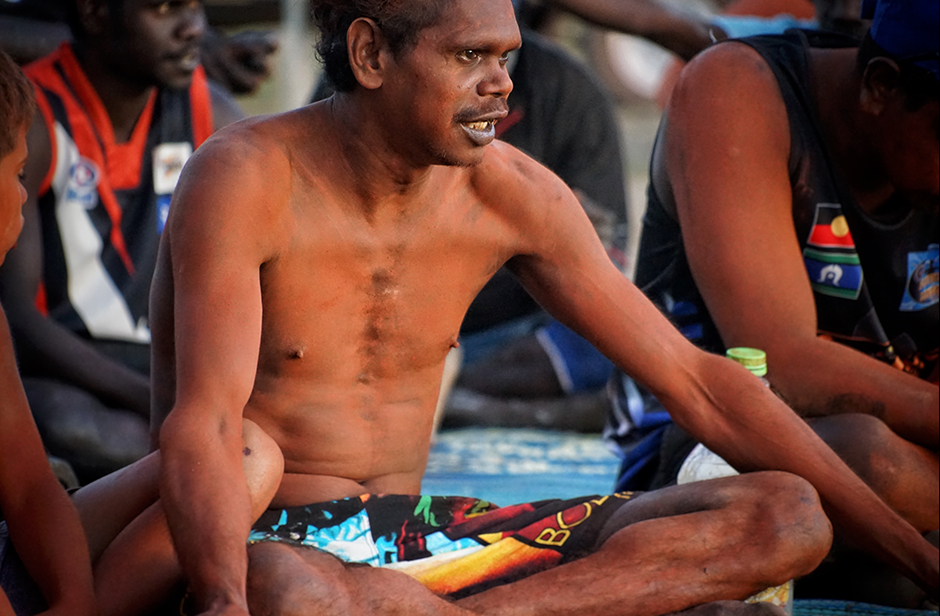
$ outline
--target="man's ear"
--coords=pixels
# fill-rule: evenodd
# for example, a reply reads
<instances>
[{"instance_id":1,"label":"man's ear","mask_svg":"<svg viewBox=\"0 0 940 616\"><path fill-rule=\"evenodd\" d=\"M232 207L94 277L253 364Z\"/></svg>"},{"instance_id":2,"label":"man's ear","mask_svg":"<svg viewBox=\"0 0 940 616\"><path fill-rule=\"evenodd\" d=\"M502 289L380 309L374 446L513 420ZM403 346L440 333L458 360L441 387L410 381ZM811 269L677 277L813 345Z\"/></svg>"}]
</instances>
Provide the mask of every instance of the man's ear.
<instances>
[{"instance_id":1,"label":"man's ear","mask_svg":"<svg viewBox=\"0 0 940 616\"><path fill-rule=\"evenodd\" d=\"M387 57L387 48L384 37L380 28L371 18L358 18L350 26L347 32L347 51L352 71L358 82L367 89L378 89L384 81L384 70Z\"/></svg>"},{"instance_id":2,"label":"man's ear","mask_svg":"<svg viewBox=\"0 0 940 616\"><path fill-rule=\"evenodd\" d=\"M896 62L886 57L875 57L869 61L863 72L861 85L860 100L862 110L874 115L880 115L892 99L902 94L900 69Z\"/></svg>"}]
</instances>

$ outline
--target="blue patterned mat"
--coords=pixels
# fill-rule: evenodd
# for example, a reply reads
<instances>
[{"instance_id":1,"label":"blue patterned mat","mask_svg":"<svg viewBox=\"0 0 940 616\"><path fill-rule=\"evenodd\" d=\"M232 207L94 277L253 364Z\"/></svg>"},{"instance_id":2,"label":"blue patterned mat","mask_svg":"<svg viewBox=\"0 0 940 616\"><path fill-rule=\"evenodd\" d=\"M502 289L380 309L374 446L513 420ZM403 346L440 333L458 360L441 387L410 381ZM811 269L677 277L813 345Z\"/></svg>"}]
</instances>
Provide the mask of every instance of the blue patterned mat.
<instances>
[{"instance_id":1,"label":"blue patterned mat","mask_svg":"<svg viewBox=\"0 0 940 616\"><path fill-rule=\"evenodd\" d=\"M467 428L442 431L432 449L422 489L424 494L469 496L504 505L554 498L570 498L585 495L611 493L619 467L619 459L602 444L600 436L531 429Z\"/></svg>"},{"instance_id":2,"label":"blue patterned mat","mask_svg":"<svg viewBox=\"0 0 940 616\"><path fill-rule=\"evenodd\" d=\"M866 603L835 600L795 600L794 605L794 616L930 616L937 615L938 611L904 609L889 607Z\"/></svg>"}]
</instances>

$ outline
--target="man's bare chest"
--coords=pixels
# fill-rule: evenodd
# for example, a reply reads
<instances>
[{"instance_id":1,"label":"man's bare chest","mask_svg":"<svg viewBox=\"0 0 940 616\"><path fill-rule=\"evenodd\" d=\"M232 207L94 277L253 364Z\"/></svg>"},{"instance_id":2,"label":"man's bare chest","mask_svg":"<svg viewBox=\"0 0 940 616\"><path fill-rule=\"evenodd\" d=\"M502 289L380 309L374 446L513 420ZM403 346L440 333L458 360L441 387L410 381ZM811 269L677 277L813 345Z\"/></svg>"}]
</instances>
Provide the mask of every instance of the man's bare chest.
<instances>
[{"instance_id":1,"label":"man's bare chest","mask_svg":"<svg viewBox=\"0 0 940 616\"><path fill-rule=\"evenodd\" d=\"M463 316L474 297L502 262L498 241L482 241L478 235L441 226L435 229L417 229L406 234L374 233L368 229L351 232L334 223L314 231L297 230L285 250L261 269L261 281L263 305L262 361L289 369L302 366L328 380L361 380L389 378L438 366L456 341Z\"/></svg>"}]
</instances>

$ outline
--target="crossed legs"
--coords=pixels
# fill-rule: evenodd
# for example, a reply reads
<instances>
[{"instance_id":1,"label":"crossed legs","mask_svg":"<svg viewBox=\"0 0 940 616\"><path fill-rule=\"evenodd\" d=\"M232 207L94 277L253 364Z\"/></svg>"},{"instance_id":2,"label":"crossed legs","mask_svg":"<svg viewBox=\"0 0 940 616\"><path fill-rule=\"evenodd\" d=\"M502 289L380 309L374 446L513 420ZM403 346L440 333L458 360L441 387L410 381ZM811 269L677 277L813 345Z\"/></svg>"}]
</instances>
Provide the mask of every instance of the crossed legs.
<instances>
[{"instance_id":1,"label":"crossed legs","mask_svg":"<svg viewBox=\"0 0 940 616\"><path fill-rule=\"evenodd\" d=\"M782 473L759 473L672 488L640 495L624 505L609 521L591 555L530 577L453 602L436 596L405 574L376 568L346 565L325 553L278 544L258 544L249 548L249 602L252 614L260 616L340 615L425 616L452 616L482 613L503 616L550 616L593 614L652 616L674 612L722 599L742 599L758 591L805 574L814 569L829 550L832 529L810 484L794 476Z\"/></svg>"}]
</instances>

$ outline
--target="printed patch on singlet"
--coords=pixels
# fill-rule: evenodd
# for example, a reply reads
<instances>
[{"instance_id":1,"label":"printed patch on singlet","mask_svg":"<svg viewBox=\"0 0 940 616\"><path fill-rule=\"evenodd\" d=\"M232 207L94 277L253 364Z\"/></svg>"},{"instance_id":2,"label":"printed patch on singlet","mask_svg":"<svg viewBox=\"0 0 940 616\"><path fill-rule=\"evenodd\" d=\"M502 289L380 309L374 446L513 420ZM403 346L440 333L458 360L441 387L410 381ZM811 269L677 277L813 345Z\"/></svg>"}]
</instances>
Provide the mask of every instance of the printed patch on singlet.
<instances>
[{"instance_id":1,"label":"printed patch on singlet","mask_svg":"<svg viewBox=\"0 0 940 616\"><path fill-rule=\"evenodd\" d=\"M850 231L848 223L844 215L840 204L820 203L816 207L815 221L806 244L817 248L832 249L855 250L855 243Z\"/></svg>"},{"instance_id":2,"label":"printed patch on singlet","mask_svg":"<svg viewBox=\"0 0 940 616\"><path fill-rule=\"evenodd\" d=\"M930 244L926 251L908 253L908 277L899 311L910 312L921 310L937 304L940 299L940 244Z\"/></svg>"},{"instance_id":3,"label":"printed patch on singlet","mask_svg":"<svg viewBox=\"0 0 940 616\"><path fill-rule=\"evenodd\" d=\"M839 204L819 203L816 207L815 220L803 252L804 262L812 287L815 292L829 296L853 300L859 298L864 280L864 275L848 223Z\"/></svg>"},{"instance_id":4,"label":"printed patch on singlet","mask_svg":"<svg viewBox=\"0 0 940 616\"><path fill-rule=\"evenodd\" d=\"M100 170L94 161L81 156L70 168L66 192L66 200L79 202L86 210L94 209L98 203L97 189L101 176Z\"/></svg>"},{"instance_id":5,"label":"printed patch on singlet","mask_svg":"<svg viewBox=\"0 0 940 616\"><path fill-rule=\"evenodd\" d=\"M153 151L153 172L154 192L158 195L167 195L173 192L179 180L183 167L193 152L192 145L186 141L176 143L164 143L155 147Z\"/></svg>"},{"instance_id":6,"label":"printed patch on singlet","mask_svg":"<svg viewBox=\"0 0 940 616\"><path fill-rule=\"evenodd\" d=\"M808 248L804 250L804 262L813 290L822 294L847 299L857 299L861 291L863 280L863 272L857 254L842 254L813 250Z\"/></svg>"}]
</instances>

